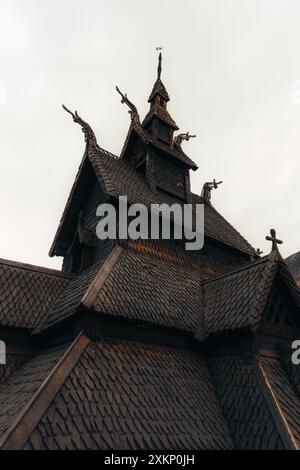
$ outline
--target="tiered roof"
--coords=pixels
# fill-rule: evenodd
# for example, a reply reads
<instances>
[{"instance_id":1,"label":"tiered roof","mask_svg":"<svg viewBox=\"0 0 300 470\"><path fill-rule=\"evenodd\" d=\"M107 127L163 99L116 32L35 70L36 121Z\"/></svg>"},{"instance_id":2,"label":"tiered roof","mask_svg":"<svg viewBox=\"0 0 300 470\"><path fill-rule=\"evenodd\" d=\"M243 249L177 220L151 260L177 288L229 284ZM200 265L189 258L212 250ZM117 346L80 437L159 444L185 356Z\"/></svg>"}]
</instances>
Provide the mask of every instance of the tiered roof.
<instances>
[{"instance_id":1,"label":"tiered roof","mask_svg":"<svg viewBox=\"0 0 300 470\"><path fill-rule=\"evenodd\" d=\"M300 449L300 369L291 362L290 341L300 332L300 293L293 277L278 251L276 233L271 230L272 252L262 259L246 240L216 210L208 200L189 192L189 201L205 204L205 223L206 245L200 254L188 254L181 247L166 241L118 241L107 251L103 250L91 266L72 274L0 259L0 332L7 340L7 365L0 375L0 449ZM129 204L175 203L179 199L149 185L143 175L123 157L119 158L99 147L92 129L76 113L71 115L82 126L86 137L86 150L51 249L50 254L65 255L71 242L87 191L95 181L104 201L127 194ZM149 99L152 104L157 96L168 102L169 97L161 79L161 55L157 80ZM165 145L155 141L136 120L129 130L154 147ZM169 155L190 168L192 163L179 148L169 147ZM287 313L292 320L288 326L276 320ZM276 319L272 324L274 307Z\"/></svg>"}]
</instances>

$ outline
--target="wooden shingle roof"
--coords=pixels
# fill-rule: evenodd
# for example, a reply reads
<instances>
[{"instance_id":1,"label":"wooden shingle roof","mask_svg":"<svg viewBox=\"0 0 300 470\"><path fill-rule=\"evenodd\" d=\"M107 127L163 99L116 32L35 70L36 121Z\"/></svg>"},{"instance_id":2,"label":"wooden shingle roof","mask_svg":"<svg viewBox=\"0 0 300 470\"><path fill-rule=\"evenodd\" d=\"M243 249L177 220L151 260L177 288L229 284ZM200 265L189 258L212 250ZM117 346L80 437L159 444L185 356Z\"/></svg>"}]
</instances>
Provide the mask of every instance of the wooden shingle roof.
<instances>
[{"instance_id":1,"label":"wooden shingle roof","mask_svg":"<svg viewBox=\"0 0 300 470\"><path fill-rule=\"evenodd\" d=\"M45 318L47 313L56 300L68 285L74 276L70 274L59 271L11 261L0 259L0 280L1 284L0 293L0 326L9 326L21 328L32 329L41 321Z\"/></svg>"},{"instance_id":2,"label":"wooden shingle roof","mask_svg":"<svg viewBox=\"0 0 300 470\"><path fill-rule=\"evenodd\" d=\"M30 360L20 371L15 372L0 390L0 449L121 449L232 449L234 446L205 363L205 359L189 350L159 345L144 344L105 339L94 343L81 335L68 349L61 347L47 351Z\"/></svg>"},{"instance_id":3,"label":"wooden shingle roof","mask_svg":"<svg viewBox=\"0 0 300 470\"><path fill-rule=\"evenodd\" d=\"M37 328L36 333L60 323L80 309L86 307L102 314L132 320L188 331L195 331L197 326L200 295L200 284L201 276L193 269L181 266L179 270L176 263L158 259L130 250L116 247L108 258L88 269L71 282L68 287L52 307L44 321ZM106 271L104 280L102 270Z\"/></svg>"},{"instance_id":4,"label":"wooden shingle roof","mask_svg":"<svg viewBox=\"0 0 300 470\"><path fill-rule=\"evenodd\" d=\"M179 128L176 123L170 115L168 111L160 106L156 104L151 107L149 111L145 117L142 124L144 126L146 126L153 117L157 117L161 121L165 123L175 130L178 130Z\"/></svg>"},{"instance_id":5,"label":"wooden shingle roof","mask_svg":"<svg viewBox=\"0 0 300 470\"><path fill-rule=\"evenodd\" d=\"M169 101L170 100L169 95L163 83L159 77L154 84L153 88L149 97L148 102L151 103L155 97L156 95L160 95L165 101Z\"/></svg>"},{"instance_id":6,"label":"wooden shingle roof","mask_svg":"<svg viewBox=\"0 0 300 470\"><path fill-rule=\"evenodd\" d=\"M149 208L151 204L158 204L175 202L180 203L180 200L170 197L158 191L153 191L139 172L124 159L120 159L114 155L100 148L95 152L86 151L64 211L53 243L50 251L50 255L54 255L56 251L56 244L64 230L66 223L69 227L69 219L74 210L74 203L77 208L76 200L74 201L75 194L79 192L79 186L85 181L85 177L90 171L88 166L89 161L105 194L109 197L117 198L121 195L127 195L129 204L139 203L144 204ZM205 235L239 251L253 256L257 256L255 249L246 241L244 237L215 210L211 204L205 204ZM192 195L194 203L206 203L199 195Z\"/></svg>"},{"instance_id":7,"label":"wooden shingle roof","mask_svg":"<svg viewBox=\"0 0 300 470\"><path fill-rule=\"evenodd\" d=\"M257 329L261 322L263 313L270 295L276 274L280 273L296 305L300 310L300 292L291 274L282 258L275 258L271 255L252 263L250 263L238 269L215 278L203 282L202 287L201 316L203 318L202 331L199 331L199 337L203 337L208 334L212 333L245 328L249 328L253 330Z\"/></svg>"}]
</instances>

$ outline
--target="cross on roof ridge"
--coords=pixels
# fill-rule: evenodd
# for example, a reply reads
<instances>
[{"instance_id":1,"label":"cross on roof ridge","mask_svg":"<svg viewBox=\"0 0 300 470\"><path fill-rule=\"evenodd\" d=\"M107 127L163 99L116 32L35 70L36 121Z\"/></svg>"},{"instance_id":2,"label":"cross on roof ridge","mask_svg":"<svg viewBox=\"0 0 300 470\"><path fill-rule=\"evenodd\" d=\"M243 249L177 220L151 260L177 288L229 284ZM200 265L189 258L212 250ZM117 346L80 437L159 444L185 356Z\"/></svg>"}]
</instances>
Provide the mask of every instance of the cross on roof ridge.
<instances>
[{"instance_id":1,"label":"cross on roof ridge","mask_svg":"<svg viewBox=\"0 0 300 470\"><path fill-rule=\"evenodd\" d=\"M279 239L276 238L276 230L272 228L271 230L270 228L270 235L272 236L266 236L266 240L271 241L272 241L272 252L274 251L278 251L278 244L283 244L283 241Z\"/></svg>"}]
</instances>

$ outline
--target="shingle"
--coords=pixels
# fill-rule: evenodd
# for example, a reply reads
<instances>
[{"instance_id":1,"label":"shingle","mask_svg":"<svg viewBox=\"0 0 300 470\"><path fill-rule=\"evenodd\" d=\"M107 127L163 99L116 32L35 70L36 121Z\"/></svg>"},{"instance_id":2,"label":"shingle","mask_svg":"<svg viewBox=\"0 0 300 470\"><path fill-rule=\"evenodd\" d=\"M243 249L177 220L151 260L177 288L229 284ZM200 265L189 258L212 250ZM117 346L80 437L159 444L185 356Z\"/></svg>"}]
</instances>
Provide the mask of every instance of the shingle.
<instances>
[{"instance_id":1,"label":"shingle","mask_svg":"<svg viewBox=\"0 0 300 470\"><path fill-rule=\"evenodd\" d=\"M133 249L123 249L120 255L95 299L91 308L108 315L141 321L188 331L195 331L199 317L200 283L202 277L193 264L189 264L186 260L179 259L177 264L174 260L160 259L152 257ZM70 282L68 286L49 311L47 318L35 329L36 333L60 323L76 312L80 305L84 295L88 290L106 259L103 259Z\"/></svg>"},{"instance_id":2,"label":"shingle","mask_svg":"<svg viewBox=\"0 0 300 470\"><path fill-rule=\"evenodd\" d=\"M269 407L269 403L266 399L262 391L255 369L255 364L252 360L247 361L245 357L235 355L233 356L213 357L208 360L208 366L224 415L229 427L232 437L237 448L242 450L277 449L284 449L284 445Z\"/></svg>"},{"instance_id":3,"label":"shingle","mask_svg":"<svg viewBox=\"0 0 300 470\"><path fill-rule=\"evenodd\" d=\"M183 266L179 270L176 264L149 257L130 250L123 250L119 258L94 302L93 308L100 312L112 315L190 331L195 331L198 322L200 295L200 277L198 273Z\"/></svg>"},{"instance_id":4,"label":"shingle","mask_svg":"<svg viewBox=\"0 0 300 470\"><path fill-rule=\"evenodd\" d=\"M93 151L89 156L90 160L96 175L101 186L106 194L118 199L120 195L127 195L129 204L142 203L149 209L151 204L158 204L175 202L183 204L181 200L169 197L165 194L158 191L153 192L143 176L129 163L125 160L119 158L99 147L97 155ZM205 226L205 235L209 238L216 240L235 249L250 255L256 256L255 250L212 206L206 203L204 208L205 216L204 220ZM72 212L72 204L73 198L76 192L77 185L81 184L81 172L88 172L87 165L88 158L86 154L81 165L71 192L55 237L50 253L53 254L55 250L55 245L60 236L63 228ZM199 204L204 203L203 199L198 195L192 194L193 204ZM177 158L183 158L185 153L176 151Z\"/></svg>"},{"instance_id":5,"label":"shingle","mask_svg":"<svg viewBox=\"0 0 300 470\"><path fill-rule=\"evenodd\" d=\"M150 134L139 124L134 124L130 129L126 138L123 149L121 153L121 160L122 158L131 136L134 131L141 138L144 143L150 144L157 149L161 151L165 154L166 158L171 158L178 160L183 163L191 169L196 170L198 167L183 151L171 146L166 144L161 141L152 138Z\"/></svg>"},{"instance_id":6,"label":"shingle","mask_svg":"<svg viewBox=\"0 0 300 470\"><path fill-rule=\"evenodd\" d=\"M146 126L149 121L154 117L156 117L171 127L175 130L179 129L176 123L172 118L166 109L163 108L157 104L154 104L150 109L146 116L145 116L144 120L142 124L144 126Z\"/></svg>"},{"instance_id":7,"label":"shingle","mask_svg":"<svg viewBox=\"0 0 300 470\"><path fill-rule=\"evenodd\" d=\"M273 283L277 272L282 276L296 305L300 308L300 292L296 285L294 280L285 263L280 257L274 260L271 255L254 262L245 265L238 269L215 278L203 282L202 289L204 299L202 308L203 322L203 335L215 332L219 332L227 330L246 328L256 329L259 325L270 294ZM202 334L199 330L199 338Z\"/></svg>"},{"instance_id":8,"label":"shingle","mask_svg":"<svg viewBox=\"0 0 300 470\"><path fill-rule=\"evenodd\" d=\"M65 344L56 348L42 352L27 362L17 371L12 374L5 382L0 385L0 433L1 437L5 433L12 423L14 419L18 416L33 397L38 388L49 374L53 367L62 356L69 344Z\"/></svg>"},{"instance_id":9,"label":"shingle","mask_svg":"<svg viewBox=\"0 0 300 470\"><path fill-rule=\"evenodd\" d=\"M33 329L46 315L50 307L69 284L72 276L54 270L2 260L0 260L0 326L6 326Z\"/></svg>"},{"instance_id":10,"label":"shingle","mask_svg":"<svg viewBox=\"0 0 300 470\"><path fill-rule=\"evenodd\" d=\"M152 449L156 448L173 449L232 449L233 445L216 396L204 359L197 354L188 350L162 346L143 345L135 342L128 342L104 340L90 345L83 354L60 391L31 435L24 448L36 448L37 444L44 448L52 448L53 444L51 438L56 431L59 448L64 448L67 439L73 449ZM82 402L90 405L90 399L87 393L90 386L86 383L90 369L96 372L92 385L92 391L96 391L102 398L94 403L94 417L89 413L87 408L83 408L81 414L82 420L78 421L78 414L74 415L71 411L71 403L76 410ZM68 424L61 433L61 413L65 406L63 391L66 387L70 391L65 420ZM50 434L45 433L45 422L49 422ZM100 429L93 427L93 421L102 423ZM109 372L114 372L114 379L107 379ZM116 393L117 384L121 393ZM80 440L75 438L80 431ZM78 375L83 379L77 382ZM121 360L122 368L118 368Z\"/></svg>"},{"instance_id":11,"label":"shingle","mask_svg":"<svg viewBox=\"0 0 300 470\"><path fill-rule=\"evenodd\" d=\"M56 302L52 305L47 314L37 326L34 333L37 333L56 324L74 314L79 306L83 296L98 273L106 258L102 259L97 261L94 265L77 276L71 281L61 296L57 297Z\"/></svg>"},{"instance_id":12,"label":"shingle","mask_svg":"<svg viewBox=\"0 0 300 470\"><path fill-rule=\"evenodd\" d=\"M267 357L260 357L259 360L267 377L269 385L276 400L277 404L280 408L280 412L284 415L285 422L284 425L289 435L292 435L294 443L300 448L300 403L279 359Z\"/></svg>"},{"instance_id":13,"label":"shingle","mask_svg":"<svg viewBox=\"0 0 300 470\"><path fill-rule=\"evenodd\" d=\"M149 97L148 102L151 102L153 99L157 94L161 96L167 101L171 100L170 99L167 91L163 83L159 77L154 84L152 91Z\"/></svg>"},{"instance_id":14,"label":"shingle","mask_svg":"<svg viewBox=\"0 0 300 470\"><path fill-rule=\"evenodd\" d=\"M206 334L209 333L255 326L259 320L261 311L267 298L276 267L276 265L271 263L267 257L263 259L249 264L239 269L203 283L203 313L204 330ZM259 287L263 284L263 291L259 297ZM265 278L267 274L268 279Z\"/></svg>"},{"instance_id":15,"label":"shingle","mask_svg":"<svg viewBox=\"0 0 300 470\"><path fill-rule=\"evenodd\" d=\"M98 158L94 158L92 162L96 174L100 180L104 182L107 192L111 195L117 198L121 195L127 195L129 204L140 203L145 204L149 209L151 204L161 204L173 200L173 202L180 202L174 198L169 198L164 194L157 191L154 193L146 182L143 176L127 162L116 157L114 158L100 150ZM254 255L257 253L251 246L211 205L205 204L205 215L204 219L206 236L216 239L241 251ZM204 202L200 196L192 195L194 204Z\"/></svg>"}]
</instances>

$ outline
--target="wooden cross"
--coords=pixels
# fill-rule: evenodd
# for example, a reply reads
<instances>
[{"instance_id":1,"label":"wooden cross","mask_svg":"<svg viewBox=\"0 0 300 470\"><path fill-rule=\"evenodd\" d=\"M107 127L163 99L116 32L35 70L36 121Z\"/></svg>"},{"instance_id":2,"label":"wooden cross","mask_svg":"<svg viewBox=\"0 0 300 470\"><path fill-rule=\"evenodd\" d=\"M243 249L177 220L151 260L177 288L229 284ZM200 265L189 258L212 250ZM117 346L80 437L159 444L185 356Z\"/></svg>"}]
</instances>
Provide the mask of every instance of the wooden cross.
<instances>
[{"instance_id":1,"label":"wooden cross","mask_svg":"<svg viewBox=\"0 0 300 470\"><path fill-rule=\"evenodd\" d=\"M276 238L276 230L274 229L270 229L270 235L272 236L266 236L266 240L271 241L272 241L272 251L277 250L278 252L278 244L282 244L283 242L283 241Z\"/></svg>"}]
</instances>

